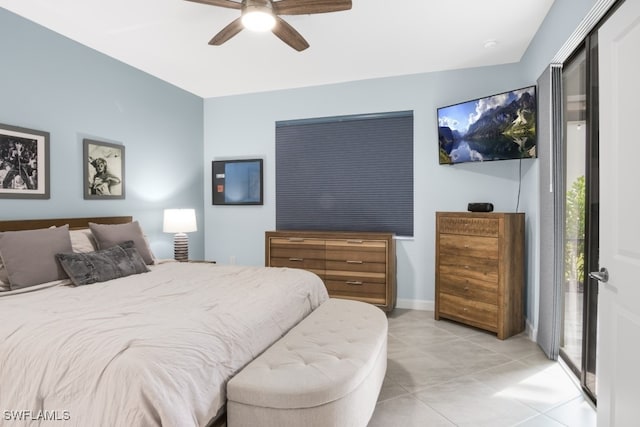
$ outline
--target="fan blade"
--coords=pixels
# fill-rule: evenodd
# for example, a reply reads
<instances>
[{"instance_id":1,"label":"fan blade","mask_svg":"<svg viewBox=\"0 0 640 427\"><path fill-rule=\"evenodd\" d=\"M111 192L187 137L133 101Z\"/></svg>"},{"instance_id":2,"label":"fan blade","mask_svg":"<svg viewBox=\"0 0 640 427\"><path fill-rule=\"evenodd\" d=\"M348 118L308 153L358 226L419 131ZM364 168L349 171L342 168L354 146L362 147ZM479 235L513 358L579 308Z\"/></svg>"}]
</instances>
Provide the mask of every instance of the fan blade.
<instances>
[{"instance_id":1,"label":"fan blade","mask_svg":"<svg viewBox=\"0 0 640 427\"><path fill-rule=\"evenodd\" d=\"M209 41L209 45L221 45L233 37L237 34L244 28L241 21L241 18L237 18L224 28L218 33Z\"/></svg>"},{"instance_id":2,"label":"fan blade","mask_svg":"<svg viewBox=\"0 0 640 427\"><path fill-rule=\"evenodd\" d=\"M276 14L289 15L295 15L310 14L334 12L348 10L352 8L352 0L281 0L279 1L272 1L272 8Z\"/></svg>"},{"instance_id":3,"label":"fan blade","mask_svg":"<svg viewBox=\"0 0 640 427\"><path fill-rule=\"evenodd\" d=\"M291 47L298 51L302 51L309 47L308 43L294 28L281 18L278 16L276 16L276 24L272 31L276 36Z\"/></svg>"},{"instance_id":4,"label":"fan blade","mask_svg":"<svg viewBox=\"0 0 640 427\"><path fill-rule=\"evenodd\" d=\"M186 0L189 1L204 4L234 9L240 9L242 8L242 4L229 0Z\"/></svg>"}]
</instances>

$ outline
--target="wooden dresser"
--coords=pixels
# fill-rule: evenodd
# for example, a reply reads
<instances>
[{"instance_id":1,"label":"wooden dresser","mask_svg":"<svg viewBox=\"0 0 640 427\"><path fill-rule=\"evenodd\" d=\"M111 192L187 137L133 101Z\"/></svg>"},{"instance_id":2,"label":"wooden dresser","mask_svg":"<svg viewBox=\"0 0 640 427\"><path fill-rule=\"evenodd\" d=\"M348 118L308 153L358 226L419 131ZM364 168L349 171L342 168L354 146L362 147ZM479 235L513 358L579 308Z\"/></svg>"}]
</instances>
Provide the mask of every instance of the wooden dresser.
<instances>
[{"instance_id":1,"label":"wooden dresser","mask_svg":"<svg viewBox=\"0 0 640 427\"><path fill-rule=\"evenodd\" d=\"M331 297L358 300L378 305L385 311L392 311L396 303L396 289L395 242L391 233L357 232L293 231L267 231L265 235L265 266L301 268L314 272L323 280Z\"/></svg>"},{"instance_id":2,"label":"wooden dresser","mask_svg":"<svg viewBox=\"0 0 640 427\"><path fill-rule=\"evenodd\" d=\"M446 318L494 332L500 340L524 331L523 301L524 283L524 213L492 213L436 212L436 254L435 319Z\"/></svg>"}]
</instances>

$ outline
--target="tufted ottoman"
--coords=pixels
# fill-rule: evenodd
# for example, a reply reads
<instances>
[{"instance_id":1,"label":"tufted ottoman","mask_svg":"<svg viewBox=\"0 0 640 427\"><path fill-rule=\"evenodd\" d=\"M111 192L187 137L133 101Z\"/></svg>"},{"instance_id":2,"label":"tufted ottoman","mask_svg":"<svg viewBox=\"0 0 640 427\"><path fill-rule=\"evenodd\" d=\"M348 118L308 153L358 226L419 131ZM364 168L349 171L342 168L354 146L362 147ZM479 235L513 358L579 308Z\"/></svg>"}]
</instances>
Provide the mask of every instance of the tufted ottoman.
<instances>
[{"instance_id":1,"label":"tufted ottoman","mask_svg":"<svg viewBox=\"0 0 640 427\"><path fill-rule=\"evenodd\" d=\"M329 299L293 328L287 334L249 364L227 383L227 423L229 427L249 426L254 427L318 426L327 427L366 426L373 413L385 374L387 361L387 316L377 307L361 302L337 299Z\"/></svg>"}]
</instances>

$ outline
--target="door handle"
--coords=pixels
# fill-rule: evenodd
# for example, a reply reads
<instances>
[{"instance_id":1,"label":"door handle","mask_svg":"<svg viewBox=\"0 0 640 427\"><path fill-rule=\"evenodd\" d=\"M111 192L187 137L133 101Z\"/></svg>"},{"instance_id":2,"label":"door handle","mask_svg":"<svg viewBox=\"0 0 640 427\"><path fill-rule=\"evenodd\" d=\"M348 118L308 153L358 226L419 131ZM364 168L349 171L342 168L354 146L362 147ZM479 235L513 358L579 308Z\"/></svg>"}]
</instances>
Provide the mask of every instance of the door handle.
<instances>
[{"instance_id":1,"label":"door handle","mask_svg":"<svg viewBox=\"0 0 640 427\"><path fill-rule=\"evenodd\" d=\"M603 283L604 283L608 282L609 278L609 274L607 269L605 267L601 267L603 268L600 268L599 272L590 272L589 275L590 278L597 280Z\"/></svg>"}]
</instances>

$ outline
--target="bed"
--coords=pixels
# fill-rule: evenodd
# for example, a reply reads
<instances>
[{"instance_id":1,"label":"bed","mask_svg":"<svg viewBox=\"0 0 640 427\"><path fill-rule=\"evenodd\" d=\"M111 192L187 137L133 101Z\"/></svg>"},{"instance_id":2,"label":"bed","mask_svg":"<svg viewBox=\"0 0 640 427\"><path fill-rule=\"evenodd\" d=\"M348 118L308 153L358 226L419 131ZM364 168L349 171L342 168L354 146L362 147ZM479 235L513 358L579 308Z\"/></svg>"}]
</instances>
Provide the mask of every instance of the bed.
<instances>
[{"instance_id":1,"label":"bed","mask_svg":"<svg viewBox=\"0 0 640 427\"><path fill-rule=\"evenodd\" d=\"M304 270L259 267L225 266L204 262L184 263L155 260L143 272L80 286L65 278L0 293L0 421L0 425L145 426L202 426L222 423L226 398L225 389L227 381L328 298L324 285L318 277ZM131 217L109 217L16 221L0 221L0 231L56 228L57 232L68 224L69 234L87 234L88 223L118 225L131 223ZM1 244L9 233L0 234L0 251L3 259L11 251ZM104 250L99 244L96 252L85 250L89 257Z\"/></svg>"}]
</instances>

